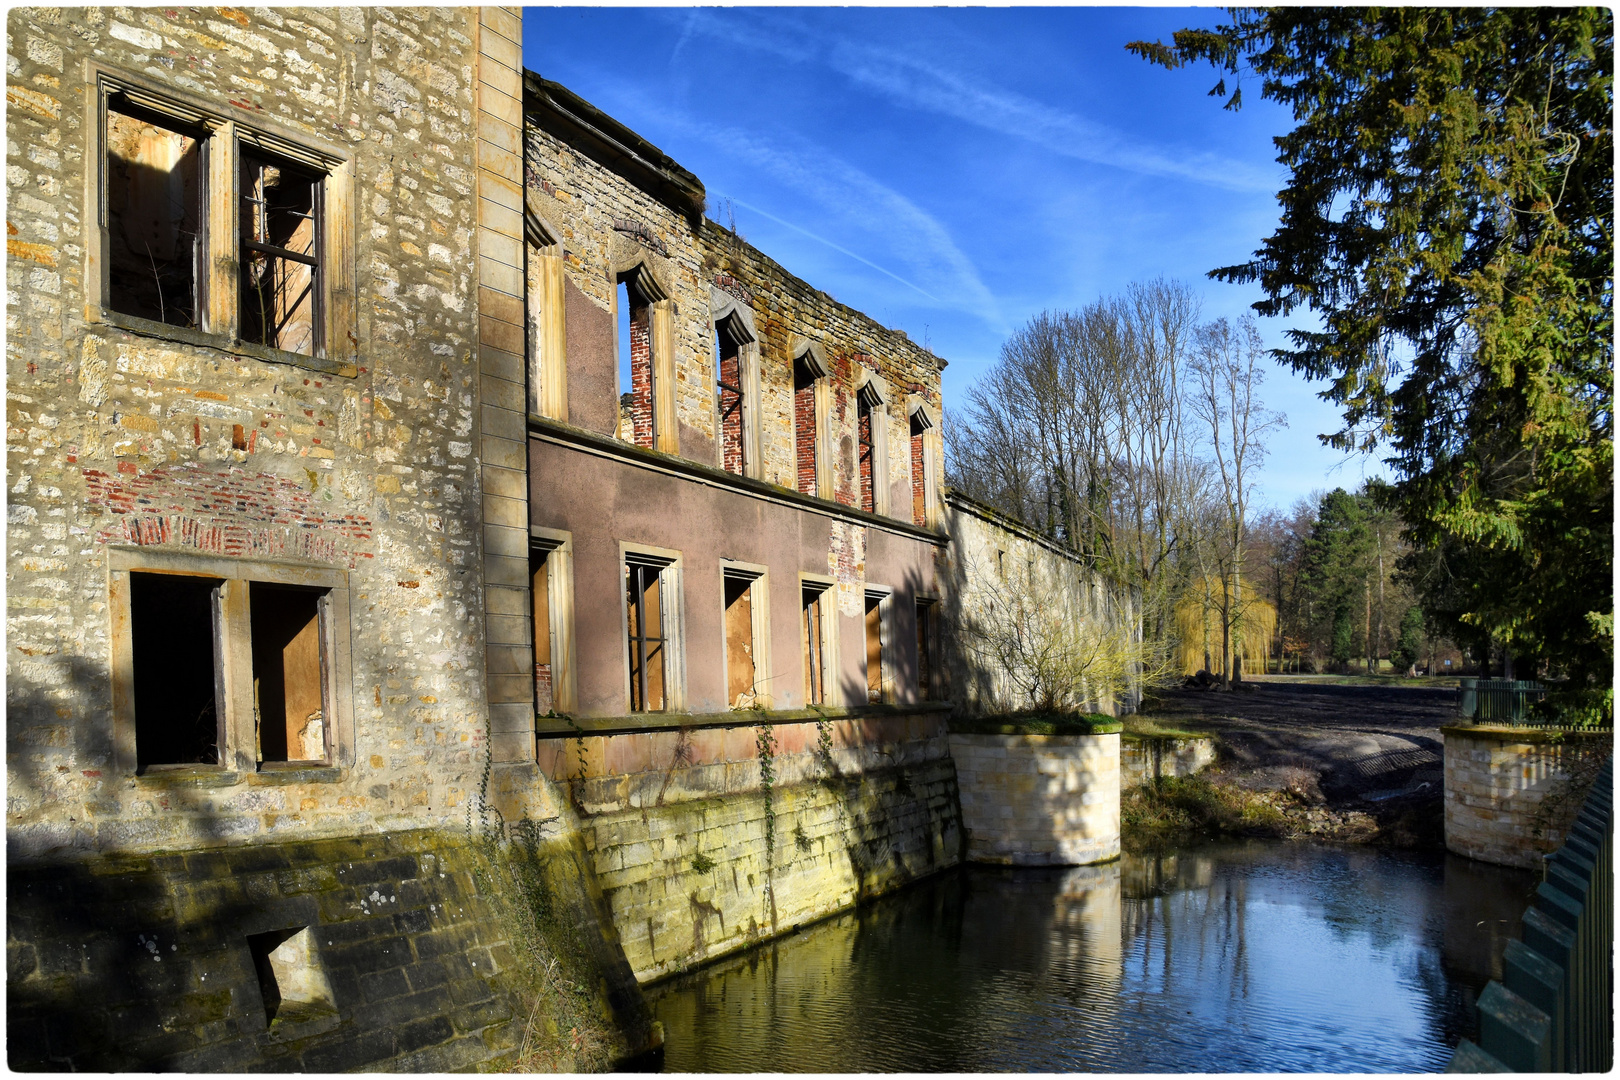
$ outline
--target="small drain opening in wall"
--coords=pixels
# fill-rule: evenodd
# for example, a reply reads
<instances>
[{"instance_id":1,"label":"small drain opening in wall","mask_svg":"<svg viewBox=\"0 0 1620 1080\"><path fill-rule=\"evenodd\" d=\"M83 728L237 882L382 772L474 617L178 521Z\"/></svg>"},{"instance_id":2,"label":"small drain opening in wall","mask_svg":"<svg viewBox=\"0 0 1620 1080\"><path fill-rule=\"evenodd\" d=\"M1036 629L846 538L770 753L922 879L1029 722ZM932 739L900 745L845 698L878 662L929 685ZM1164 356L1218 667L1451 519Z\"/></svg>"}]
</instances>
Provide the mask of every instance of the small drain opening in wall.
<instances>
[{"instance_id":1,"label":"small drain opening in wall","mask_svg":"<svg viewBox=\"0 0 1620 1080\"><path fill-rule=\"evenodd\" d=\"M330 984L322 967L311 927L301 927L250 935L247 939L257 973L268 1024L276 1024L304 1019L336 1011Z\"/></svg>"}]
</instances>

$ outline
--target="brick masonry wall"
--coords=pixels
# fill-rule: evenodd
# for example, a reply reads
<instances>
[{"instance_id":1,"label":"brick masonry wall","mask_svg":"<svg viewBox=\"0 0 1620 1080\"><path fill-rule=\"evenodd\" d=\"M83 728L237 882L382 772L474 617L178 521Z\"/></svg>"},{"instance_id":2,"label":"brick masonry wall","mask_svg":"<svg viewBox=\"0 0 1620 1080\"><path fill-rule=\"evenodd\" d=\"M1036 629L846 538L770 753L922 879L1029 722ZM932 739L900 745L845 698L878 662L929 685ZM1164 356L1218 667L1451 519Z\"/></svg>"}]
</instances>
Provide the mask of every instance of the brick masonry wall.
<instances>
[{"instance_id":1,"label":"brick masonry wall","mask_svg":"<svg viewBox=\"0 0 1620 1080\"><path fill-rule=\"evenodd\" d=\"M510 1063L523 1039L526 1013L519 1005L519 959L495 909L476 881L477 859L467 838L419 830L375 837L13 867L8 874L8 1063L16 1070L337 1072L363 1068L434 1072ZM317 956L331 988L334 1010L297 1021L269 1024L247 935L313 926Z\"/></svg>"},{"instance_id":2,"label":"brick masonry wall","mask_svg":"<svg viewBox=\"0 0 1620 1080\"><path fill-rule=\"evenodd\" d=\"M1135 738L1122 735L1120 756L1121 788L1138 786L1160 777L1189 777L1215 763L1216 755L1213 740L1208 738Z\"/></svg>"},{"instance_id":3,"label":"brick masonry wall","mask_svg":"<svg viewBox=\"0 0 1620 1080\"><path fill-rule=\"evenodd\" d=\"M950 734L950 752L957 765L963 824L967 837L967 857L970 861L1019 865L1082 865L1117 858L1120 853L1120 736L1116 734L1085 736L1033 736L976 735Z\"/></svg>"},{"instance_id":4,"label":"brick masonry wall","mask_svg":"<svg viewBox=\"0 0 1620 1080\"><path fill-rule=\"evenodd\" d=\"M1449 851L1480 861L1535 869L1541 866L1541 856L1557 849L1585 791L1573 789L1583 773L1589 785L1591 770L1580 767L1583 760L1612 753L1612 735L1565 734L1559 742L1549 741L1546 733L1523 729L1498 729L1474 727L1446 727L1442 729L1444 745L1445 838Z\"/></svg>"},{"instance_id":5,"label":"brick masonry wall","mask_svg":"<svg viewBox=\"0 0 1620 1080\"><path fill-rule=\"evenodd\" d=\"M827 722L831 755L821 753L816 723L776 723L770 802L775 842L766 853L766 806L755 728L748 726L541 740L541 764L547 774L568 784L596 870L631 967L642 982L684 971L712 958L762 941L959 862L960 842L955 774L940 719L924 715Z\"/></svg>"},{"instance_id":6,"label":"brick masonry wall","mask_svg":"<svg viewBox=\"0 0 1620 1080\"><path fill-rule=\"evenodd\" d=\"M460 822L477 783L484 705L476 544L481 511L473 447L477 390L472 11L417 8L258 9L186 8L12 8L8 14L8 565L7 570L8 848L15 857L59 851L168 848ZM333 374L86 321L86 143L84 62L89 59L212 102L221 115L344 146L355 157L355 310L352 375ZM119 774L112 760L107 545L150 544L205 553L314 561L349 572L353 677L356 763L338 779L260 786L167 785Z\"/></svg>"}]
</instances>

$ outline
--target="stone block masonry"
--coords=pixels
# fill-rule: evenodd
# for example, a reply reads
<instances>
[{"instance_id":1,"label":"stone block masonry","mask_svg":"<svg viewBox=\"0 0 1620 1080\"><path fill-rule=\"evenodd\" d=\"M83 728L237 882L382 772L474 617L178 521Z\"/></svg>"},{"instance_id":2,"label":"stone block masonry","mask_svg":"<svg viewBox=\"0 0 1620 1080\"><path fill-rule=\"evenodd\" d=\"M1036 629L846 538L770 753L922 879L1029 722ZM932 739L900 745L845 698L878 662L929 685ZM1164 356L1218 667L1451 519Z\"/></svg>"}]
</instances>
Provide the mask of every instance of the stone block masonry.
<instances>
[{"instance_id":1,"label":"stone block masonry","mask_svg":"<svg viewBox=\"0 0 1620 1080\"><path fill-rule=\"evenodd\" d=\"M466 836L414 829L382 836L12 866L8 874L8 1064L14 1070L335 1072L357 1070L444 1072L510 1066L521 1047L528 1019L525 956L480 877L489 871ZM311 964L328 992L326 1000L294 1010L287 1005L295 991L254 944L308 927Z\"/></svg>"},{"instance_id":2,"label":"stone block masonry","mask_svg":"<svg viewBox=\"0 0 1620 1080\"><path fill-rule=\"evenodd\" d=\"M1206 737L1179 738L1122 736L1120 766L1122 788L1138 786L1162 777L1188 777L1215 763L1217 757L1213 739Z\"/></svg>"},{"instance_id":3,"label":"stone block masonry","mask_svg":"<svg viewBox=\"0 0 1620 1080\"><path fill-rule=\"evenodd\" d=\"M773 784L765 791L755 727L741 726L541 740L541 767L568 786L626 957L641 982L683 972L712 958L753 945L959 862L960 842L955 773L938 714L774 724Z\"/></svg>"},{"instance_id":4,"label":"stone block masonry","mask_svg":"<svg viewBox=\"0 0 1620 1080\"><path fill-rule=\"evenodd\" d=\"M1485 862L1539 869L1544 855L1557 849L1599 765L1614 752L1612 732L1552 732L1526 728L1456 726L1442 728L1444 757L1445 836L1447 849L1454 853Z\"/></svg>"},{"instance_id":5,"label":"stone block masonry","mask_svg":"<svg viewBox=\"0 0 1620 1080\"><path fill-rule=\"evenodd\" d=\"M1120 854L1120 736L1116 733L1080 736L950 734L950 750L957 767L964 829L968 838L967 857L970 861L1019 865L1082 865L1114 859Z\"/></svg>"}]
</instances>

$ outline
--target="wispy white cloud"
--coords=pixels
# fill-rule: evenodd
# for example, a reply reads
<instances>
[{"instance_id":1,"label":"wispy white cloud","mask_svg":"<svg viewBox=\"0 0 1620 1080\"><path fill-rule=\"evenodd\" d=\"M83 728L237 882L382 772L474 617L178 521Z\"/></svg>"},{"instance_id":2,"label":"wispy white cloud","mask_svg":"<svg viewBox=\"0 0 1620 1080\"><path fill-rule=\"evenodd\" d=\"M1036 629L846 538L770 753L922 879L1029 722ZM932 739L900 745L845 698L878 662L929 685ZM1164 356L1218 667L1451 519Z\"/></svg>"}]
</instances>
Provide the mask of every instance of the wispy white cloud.
<instances>
[{"instance_id":1,"label":"wispy white cloud","mask_svg":"<svg viewBox=\"0 0 1620 1080\"><path fill-rule=\"evenodd\" d=\"M926 111L1031 143L1059 156L1148 175L1175 177L1228 190L1273 192L1281 179L1270 171L1216 154L1192 153L1156 146L1085 117L986 82L972 80L897 50L823 33L816 27L776 12L753 17L735 9L723 13L701 10L682 16L682 39L697 33L724 41L742 50L760 52L791 63L821 63L859 85L882 94L902 106ZM774 23L769 30L758 24L764 18Z\"/></svg>"},{"instance_id":2,"label":"wispy white cloud","mask_svg":"<svg viewBox=\"0 0 1620 1080\"><path fill-rule=\"evenodd\" d=\"M971 311L1000 332L1008 328L998 303L972 263L943 224L914 202L823 147L791 134L767 140L759 134L703 120L658 105L644 105L642 111L656 114L660 126L723 149L727 157L776 181L816 207L817 229L808 228L761 209L757 200L737 204L828 246L911 289L937 304ZM890 269L871 257L857 253L854 248L886 252L902 269ZM871 242L851 245L849 237L859 237ZM846 238L841 245L831 237Z\"/></svg>"}]
</instances>

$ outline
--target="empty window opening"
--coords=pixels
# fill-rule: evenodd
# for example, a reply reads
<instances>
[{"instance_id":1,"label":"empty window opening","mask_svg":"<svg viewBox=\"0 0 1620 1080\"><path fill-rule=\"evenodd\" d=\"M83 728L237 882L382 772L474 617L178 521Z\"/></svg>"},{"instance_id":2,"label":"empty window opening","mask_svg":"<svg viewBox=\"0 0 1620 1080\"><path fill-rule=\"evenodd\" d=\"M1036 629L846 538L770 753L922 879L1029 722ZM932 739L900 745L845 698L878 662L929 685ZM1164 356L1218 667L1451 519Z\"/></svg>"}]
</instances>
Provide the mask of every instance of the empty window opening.
<instances>
[{"instance_id":1,"label":"empty window opening","mask_svg":"<svg viewBox=\"0 0 1620 1080\"><path fill-rule=\"evenodd\" d=\"M331 986L321 963L311 926L249 935L247 940L254 963L265 1008L267 1024L288 1023L336 1011Z\"/></svg>"},{"instance_id":2,"label":"empty window opening","mask_svg":"<svg viewBox=\"0 0 1620 1080\"><path fill-rule=\"evenodd\" d=\"M535 696L536 714L548 714L554 709L554 688L552 634L550 607L550 552L531 551L531 582Z\"/></svg>"},{"instance_id":3,"label":"empty window opening","mask_svg":"<svg viewBox=\"0 0 1620 1080\"><path fill-rule=\"evenodd\" d=\"M755 584L758 575L729 569L724 572L724 623L728 692L728 705L733 708L750 708L756 702L756 644L754 628Z\"/></svg>"},{"instance_id":4,"label":"empty window opening","mask_svg":"<svg viewBox=\"0 0 1620 1080\"><path fill-rule=\"evenodd\" d=\"M865 637L867 696L869 703L881 703L884 699L884 686L882 662L883 646L882 617L882 596L868 594L865 599Z\"/></svg>"},{"instance_id":5,"label":"empty window opening","mask_svg":"<svg viewBox=\"0 0 1620 1080\"><path fill-rule=\"evenodd\" d=\"M927 526L925 454L924 440L926 428L922 422L919 414L914 413L910 419L910 445L913 522L919 526Z\"/></svg>"},{"instance_id":6,"label":"empty window opening","mask_svg":"<svg viewBox=\"0 0 1620 1080\"><path fill-rule=\"evenodd\" d=\"M325 653L322 626L323 591L255 582L250 584L251 633L255 722L259 762L324 762L329 759Z\"/></svg>"},{"instance_id":7,"label":"empty window opening","mask_svg":"<svg viewBox=\"0 0 1620 1080\"><path fill-rule=\"evenodd\" d=\"M816 376L805 360L801 359L794 362L794 422L797 488L802 494L817 495L817 479L818 429L816 399Z\"/></svg>"},{"instance_id":8,"label":"empty window opening","mask_svg":"<svg viewBox=\"0 0 1620 1080\"><path fill-rule=\"evenodd\" d=\"M876 496L875 492L873 432L874 419L872 405L862 397L858 404L857 436L858 440L858 466L860 490L859 507L869 512L876 513Z\"/></svg>"},{"instance_id":9,"label":"empty window opening","mask_svg":"<svg viewBox=\"0 0 1620 1080\"><path fill-rule=\"evenodd\" d=\"M625 575L629 656L630 712L663 711L666 707L666 667L668 642L665 627L662 575L663 565L626 560Z\"/></svg>"},{"instance_id":10,"label":"empty window opening","mask_svg":"<svg viewBox=\"0 0 1620 1080\"><path fill-rule=\"evenodd\" d=\"M657 437L655 399L656 391L652 352L651 303L632 278L620 280L618 288L618 306L620 387L625 391L620 398L620 437L644 448L655 448Z\"/></svg>"},{"instance_id":11,"label":"empty window opening","mask_svg":"<svg viewBox=\"0 0 1620 1080\"><path fill-rule=\"evenodd\" d=\"M200 326L202 282L206 280L204 233L206 218L204 202L206 131L186 128L176 120L148 112L114 95L107 110L107 199L109 307L114 311L172 325L195 328Z\"/></svg>"},{"instance_id":12,"label":"empty window opening","mask_svg":"<svg viewBox=\"0 0 1620 1080\"><path fill-rule=\"evenodd\" d=\"M722 325L716 332L716 387L723 469L739 475L745 473L746 457L744 434L744 395L742 383L741 345L726 326Z\"/></svg>"},{"instance_id":13,"label":"empty window opening","mask_svg":"<svg viewBox=\"0 0 1620 1080\"><path fill-rule=\"evenodd\" d=\"M933 676L933 657L935 636L934 617L934 604L930 602L918 602L916 606L917 636L917 687L919 700L930 701Z\"/></svg>"},{"instance_id":14,"label":"empty window opening","mask_svg":"<svg viewBox=\"0 0 1620 1080\"><path fill-rule=\"evenodd\" d=\"M826 699L827 666L825 652L826 637L824 619L824 601L829 587L805 585L802 591L803 616L801 630L802 657L805 675L805 699L807 704L824 704Z\"/></svg>"},{"instance_id":15,"label":"empty window opening","mask_svg":"<svg viewBox=\"0 0 1620 1080\"><path fill-rule=\"evenodd\" d=\"M323 177L291 165L258 157L243 150L241 162L241 337L247 341L290 352L313 356L321 348L322 306L321 262Z\"/></svg>"},{"instance_id":16,"label":"empty window opening","mask_svg":"<svg viewBox=\"0 0 1620 1080\"><path fill-rule=\"evenodd\" d=\"M134 669L133 683L137 763L139 770L155 765L218 764L221 760L223 701L222 659L218 650L221 579L176 574L130 573L131 632Z\"/></svg>"}]
</instances>

